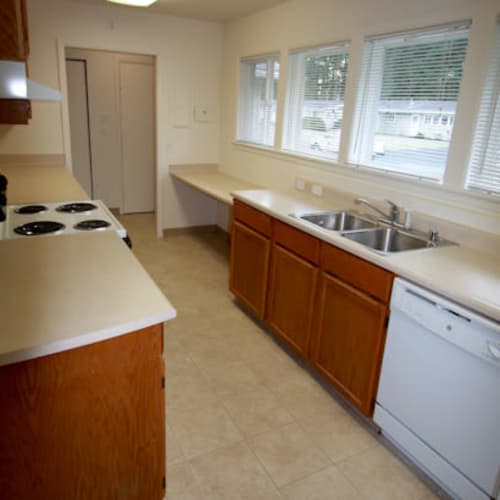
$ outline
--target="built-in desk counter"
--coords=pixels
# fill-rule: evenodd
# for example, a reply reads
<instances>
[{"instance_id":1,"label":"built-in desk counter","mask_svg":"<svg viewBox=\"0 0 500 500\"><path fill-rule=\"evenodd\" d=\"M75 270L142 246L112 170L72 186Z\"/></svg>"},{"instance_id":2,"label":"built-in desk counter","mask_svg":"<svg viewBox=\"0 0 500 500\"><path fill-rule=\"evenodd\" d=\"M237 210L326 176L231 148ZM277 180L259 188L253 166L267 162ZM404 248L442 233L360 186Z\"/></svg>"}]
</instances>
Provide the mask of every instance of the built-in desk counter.
<instances>
[{"instance_id":1,"label":"built-in desk counter","mask_svg":"<svg viewBox=\"0 0 500 500\"><path fill-rule=\"evenodd\" d=\"M219 201L228 205L233 205L233 198L231 194L234 191L259 189L260 187L256 185L220 172L217 165L211 164L204 165L170 165L169 172L171 176L199 191Z\"/></svg>"}]
</instances>

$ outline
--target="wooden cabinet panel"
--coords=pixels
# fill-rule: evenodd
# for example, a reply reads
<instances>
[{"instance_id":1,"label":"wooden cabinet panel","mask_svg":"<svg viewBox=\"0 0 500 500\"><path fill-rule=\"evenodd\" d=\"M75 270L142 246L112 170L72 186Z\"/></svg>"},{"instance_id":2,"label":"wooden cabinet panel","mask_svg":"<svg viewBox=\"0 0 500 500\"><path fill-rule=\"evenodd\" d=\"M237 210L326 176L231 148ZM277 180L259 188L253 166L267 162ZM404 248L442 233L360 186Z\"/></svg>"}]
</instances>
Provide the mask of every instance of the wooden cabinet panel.
<instances>
[{"instance_id":1,"label":"wooden cabinet panel","mask_svg":"<svg viewBox=\"0 0 500 500\"><path fill-rule=\"evenodd\" d=\"M0 11L0 60L12 60L25 61L28 56L29 46L27 24L27 12L25 0L2 0Z\"/></svg>"},{"instance_id":2,"label":"wooden cabinet panel","mask_svg":"<svg viewBox=\"0 0 500 500\"><path fill-rule=\"evenodd\" d=\"M271 236L271 217L258 210L243 203L235 199L233 209L233 215L234 219L239 221L260 233L267 236Z\"/></svg>"},{"instance_id":3,"label":"wooden cabinet panel","mask_svg":"<svg viewBox=\"0 0 500 500\"><path fill-rule=\"evenodd\" d=\"M276 243L278 243L287 248L296 254L313 263L318 264L319 258L320 243L318 239L310 235L291 226L274 219L273 224L273 238Z\"/></svg>"},{"instance_id":4,"label":"wooden cabinet panel","mask_svg":"<svg viewBox=\"0 0 500 500\"><path fill-rule=\"evenodd\" d=\"M258 318L263 319L265 314L270 250L270 240L253 230L234 220L232 228L230 271L230 291L256 314Z\"/></svg>"},{"instance_id":5,"label":"wooden cabinet panel","mask_svg":"<svg viewBox=\"0 0 500 500\"><path fill-rule=\"evenodd\" d=\"M305 358L308 358L308 350L313 312L318 271L317 267L274 243L272 253L270 279L267 313L267 320L271 327L294 349Z\"/></svg>"},{"instance_id":6,"label":"wooden cabinet panel","mask_svg":"<svg viewBox=\"0 0 500 500\"><path fill-rule=\"evenodd\" d=\"M373 264L329 244L322 243L321 248L321 267L325 270L337 276L351 285L364 291L368 294L378 298L384 302L388 302L390 297L393 279L393 274Z\"/></svg>"},{"instance_id":7,"label":"wooden cabinet panel","mask_svg":"<svg viewBox=\"0 0 500 500\"><path fill-rule=\"evenodd\" d=\"M324 272L321 277L319 291L319 315L316 327L312 359L314 365L337 389L367 416L372 416L385 339L386 329L387 307L379 302Z\"/></svg>"},{"instance_id":8,"label":"wooden cabinet panel","mask_svg":"<svg viewBox=\"0 0 500 500\"><path fill-rule=\"evenodd\" d=\"M54 499L127 498L161 499L164 495L163 480L165 473L165 409L162 385L163 361L161 351L162 324L146 329L72 350L6 366L0 368L0 457L0 495L3 500Z\"/></svg>"},{"instance_id":9,"label":"wooden cabinet panel","mask_svg":"<svg viewBox=\"0 0 500 500\"><path fill-rule=\"evenodd\" d=\"M28 124L28 121L31 117L31 104L29 100L23 99L0 99L0 124Z\"/></svg>"}]
</instances>

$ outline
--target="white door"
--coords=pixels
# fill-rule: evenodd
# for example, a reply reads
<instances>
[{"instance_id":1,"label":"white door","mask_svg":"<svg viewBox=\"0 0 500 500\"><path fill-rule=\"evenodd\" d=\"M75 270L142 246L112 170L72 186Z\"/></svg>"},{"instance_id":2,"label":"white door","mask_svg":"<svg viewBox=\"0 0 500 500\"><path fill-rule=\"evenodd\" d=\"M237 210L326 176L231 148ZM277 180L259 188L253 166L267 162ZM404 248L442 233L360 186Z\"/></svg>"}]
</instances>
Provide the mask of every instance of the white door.
<instances>
[{"instance_id":1,"label":"white door","mask_svg":"<svg viewBox=\"0 0 500 500\"><path fill-rule=\"evenodd\" d=\"M152 212L155 208L155 191L154 120L154 66L146 64L126 62L120 62L119 69L120 89L121 127L121 150L122 154L123 192L121 212L125 213L142 212Z\"/></svg>"},{"instance_id":2,"label":"white door","mask_svg":"<svg viewBox=\"0 0 500 500\"><path fill-rule=\"evenodd\" d=\"M94 198L91 157L91 149L89 135L87 77L86 74L86 62L83 60L67 59L66 64L68 95L71 147L73 173L80 184L90 197Z\"/></svg>"}]
</instances>

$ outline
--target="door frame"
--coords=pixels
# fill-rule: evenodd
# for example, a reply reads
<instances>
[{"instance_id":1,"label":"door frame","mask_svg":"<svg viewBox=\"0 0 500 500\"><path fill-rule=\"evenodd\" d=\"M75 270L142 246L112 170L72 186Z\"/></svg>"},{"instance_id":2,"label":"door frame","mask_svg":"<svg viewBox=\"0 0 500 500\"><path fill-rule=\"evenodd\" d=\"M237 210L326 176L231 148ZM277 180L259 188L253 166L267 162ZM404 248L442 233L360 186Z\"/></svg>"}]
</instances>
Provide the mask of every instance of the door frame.
<instances>
[{"instance_id":1,"label":"door frame","mask_svg":"<svg viewBox=\"0 0 500 500\"><path fill-rule=\"evenodd\" d=\"M154 153L155 161L156 202L155 207L156 231L158 239L163 236L163 202L162 189L163 181L168 175L168 168L161 169L160 165L168 166L167 150L161 152L159 137L161 133L164 137L168 137L168 129L166 120L162 119L158 110L161 102L167 110L167 96L158 95L158 90L161 86L159 76L163 68L159 68L158 50L148 50L149 53L139 52L132 46L125 43L118 46L104 44L97 46L85 43L85 48L89 50L103 50L113 52L119 52L140 55L150 55L154 57L155 85L154 91L155 113L154 121L155 125L155 149ZM69 117L69 108L67 92L63 92L61 104L62 125L63 147L66 167L72 172L71 139ZM81 41L58 38L56 39L57 57L61 89L67 89L67 78L65 62L65 48L81 47Z\"/></svg>"}]
</instances>

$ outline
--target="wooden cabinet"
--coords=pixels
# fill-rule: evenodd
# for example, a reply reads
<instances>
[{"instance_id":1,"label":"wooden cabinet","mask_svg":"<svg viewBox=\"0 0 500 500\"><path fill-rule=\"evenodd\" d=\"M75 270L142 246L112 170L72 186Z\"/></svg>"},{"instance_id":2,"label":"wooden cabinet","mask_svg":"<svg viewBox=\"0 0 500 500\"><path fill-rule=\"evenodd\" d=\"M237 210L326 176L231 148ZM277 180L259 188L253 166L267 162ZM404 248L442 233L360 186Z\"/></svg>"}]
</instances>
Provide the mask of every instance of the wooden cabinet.
<instances>
[{"instance_id":1,"label":"wooden cabinet","mask_svg":"<svg viewBox=\"0 0 500 500\"><path fill-rule=\"evenodd\" d=\"M28 124L28 122L31 117L31 102L26 99L0 99L0 124Z\"/></svg>"},{"instance_id":2,"label":"wooden cabinet","mask_svg":"<svg viewBox=\"0 0 500 500\"><path fill-rule=\"evenodd\" d=\"M3 500L121 498L160 499L164 497L165 459L165 411L163 381L162 324L94 344L31 360L0 367L0 457L0 495Z\"/></svg>"},{"instance_id":3,"label":"wooden cabinet","mask_svg":"<svg viewBox=\"0 0 500 500\"><path fill-rule=\"evenodd\" d=\"M0 8L0 60L5 60L26 62L29 54L29 44L26 0L2 0L2 4ZM27 124L31 116L31 104L29 100L25 99L0 99L0 124Z\"/></svg>"},{"instance_id":4,"label":"wooden cabinet","mask_svg":"<svg viewBox=\"0 0 500 500\"><path fill-rule=\"evenodd\" d=\"M318 318L312 356L313 364L326 379L349 400L366 415L371 416L373 412L375 392L377 387L386 330L387 307L367 294L324 272L321 277L317 304Z\"/></svg>"},{"instance_id":5,"label":"wooden cabinet","mask_svg":"<svg viewBox=\"0 0 500 500\"><path fill-rule=\"evenodd\" d=\"M389 301L393 279L392 273L284 223L236 200L232 233L230 280L230 290L260 318L265 320L274 332L317 369L342 395L367 416L372 416L385 340Z\"/></svg>"},{"instance_id":6,"label":"wooden cabinet","mask_svg":"<svg viewBox=\"0 0 500 500\"><path fill-rule=\"evenodd\" d=\"M2 0L2 4L0 10L0 60L7 60L26 61L29 54L29 44L27 15L26 0Z\"/></svg>"},{"instance_id":7,"label":"wooden cabinet","mask_svg":"<svg viewBox=\"0 0 500 500\"><path fill-rule=\"evenodd\" d=\"M258 318L263 319L265 315L265 310L267 293L268 273L271 243L270 242L271 221L269 217L256 210L236 201L233 209L234 219L232 229L230 267L230 289L233 294L255 313Z\"/></svg>"},{"instance_id":8,"label":"wooden cabinet","mask_svg":"<svg viewBox=\"0 0 500 500\"><path fill-rule=\"evenodd\" d=\"M304 358L308 358L309 345L315 300L318 273L317 264L319 252L319 240L276 220L273 223L273 241L267 311L266 319L274 331Z\"/></svg>"},{"instance_id":9,"label":"wooden cabinet","mask_svg":"<svg viewBox=\"0 0 500 500\"><path fill-rule=\"evenodd\" d=\"M321 374L340 392L367 416L372 416L373 412L385 340L387 319L389 313L387 304L389 300L394 276L382 268L331 245L323 242L321 248L320 265L322 270L317 304L318 318L315 326L312 353L312 363Z\"/></svg>"}]
</instances>

